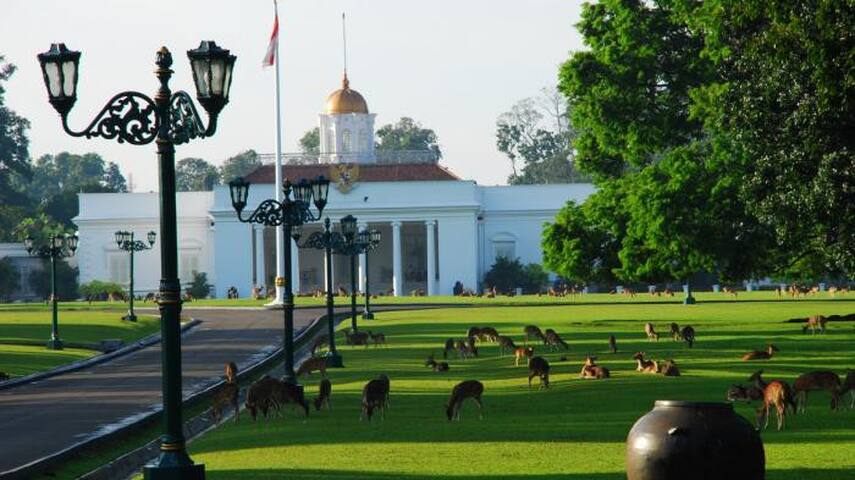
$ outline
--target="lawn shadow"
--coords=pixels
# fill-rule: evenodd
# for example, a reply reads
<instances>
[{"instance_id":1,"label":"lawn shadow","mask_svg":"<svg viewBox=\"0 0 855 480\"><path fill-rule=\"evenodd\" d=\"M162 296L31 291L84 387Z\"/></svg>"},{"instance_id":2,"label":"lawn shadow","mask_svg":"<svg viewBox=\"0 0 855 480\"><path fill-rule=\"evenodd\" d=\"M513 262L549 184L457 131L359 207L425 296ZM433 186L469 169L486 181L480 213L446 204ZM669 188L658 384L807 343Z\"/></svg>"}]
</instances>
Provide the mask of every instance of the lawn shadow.
<instances>
[{"instance_id":1,"label":"lawn shadow","mask_svg":"<svg viewBox=\"0 0 855 480\"><path fill-rule=\"evenodd\" d=\"M410 475L398 472L374 472L343 470L309 469L283 469L227 470L206 470L207 478L212 479L248 480L271 479L286 479L339 480L386 480L390 479L413 480L435 480L439 478L467 480L506 480L512 478L524 478L532 480L611 480L626 479L626 474L622 472L608 473L580 473L566 474L558 473L523 475L516 474L510 475L452 475Z\"/></svg>"}]
</instances>

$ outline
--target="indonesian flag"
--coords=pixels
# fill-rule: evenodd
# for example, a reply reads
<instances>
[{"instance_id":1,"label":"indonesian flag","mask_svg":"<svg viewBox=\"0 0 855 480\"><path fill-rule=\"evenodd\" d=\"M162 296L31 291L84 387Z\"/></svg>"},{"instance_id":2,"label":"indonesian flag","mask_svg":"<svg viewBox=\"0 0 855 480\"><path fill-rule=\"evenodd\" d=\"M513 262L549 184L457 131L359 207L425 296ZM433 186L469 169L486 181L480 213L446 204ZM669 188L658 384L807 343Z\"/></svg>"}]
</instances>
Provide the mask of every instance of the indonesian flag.
<instances>
[{"instance_id":1,"label":"indonesian flag","mask_svg":"<svg viewBox=\"0 0 855 480\"><path fill-rule=\"evenodd\" d=\"M266 53L261 64L264 66L274 66L278 40L279 23L278 20L278 8L275 11L275 17L273 29L270 38ZM276 3L274 3L275 7L276 9Z\"/></svg>"}]
</instances>

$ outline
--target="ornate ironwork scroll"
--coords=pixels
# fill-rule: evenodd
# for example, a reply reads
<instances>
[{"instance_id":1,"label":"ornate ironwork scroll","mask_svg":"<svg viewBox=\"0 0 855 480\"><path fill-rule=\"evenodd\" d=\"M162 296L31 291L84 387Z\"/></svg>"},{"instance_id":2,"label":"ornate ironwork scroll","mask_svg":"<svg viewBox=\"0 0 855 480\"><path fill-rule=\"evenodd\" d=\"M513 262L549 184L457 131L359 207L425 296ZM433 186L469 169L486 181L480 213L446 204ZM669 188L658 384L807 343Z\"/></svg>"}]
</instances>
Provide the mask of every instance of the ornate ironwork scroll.
<instances>
[{"instance_id":1,"label":"ornate ironwork scroll","mask_svg":"<svg viewBox=\"0 0 855 480\"><path fill-rule=\"evenodd\" d=\"M175 145L186 143L193 139L207 136L206 129L200 116L189 94L183 91L178 91L173 94L170 101L170 128L173 141Z\"/></svg>"},{"instance_id":2,"label":"ornate ironwork scroll","mask_svg":"<svg viewBox=\"0 0 855 480\"><path fill-rule=\"evenodd\" d=\"M106 104L92 122L82 132L74 132L67 125L67 117L63 116L63 127L68 134L77 137L83 136L88 139L94 137L101 137L105 139L116 139L120 143L126 142L136 145L143 145L152 142L156 137L159 123L156 113L156 106L152 99L141 93L128 91L117 94Z\"/></svg>"}]
</instances>

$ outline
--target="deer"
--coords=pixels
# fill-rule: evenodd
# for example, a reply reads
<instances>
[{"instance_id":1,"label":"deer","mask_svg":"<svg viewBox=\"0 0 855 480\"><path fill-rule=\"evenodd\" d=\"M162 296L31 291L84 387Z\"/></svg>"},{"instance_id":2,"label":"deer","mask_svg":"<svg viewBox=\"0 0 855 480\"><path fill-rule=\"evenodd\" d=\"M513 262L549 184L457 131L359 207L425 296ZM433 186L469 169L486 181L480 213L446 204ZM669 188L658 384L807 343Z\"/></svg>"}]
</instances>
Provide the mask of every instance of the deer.
<instances>
[{"instance_id":1,"label":"deer","mask_svg":"<svg viewBox=\"0 0 855 480\"><path fill-rule=\"evenodd\" d=\"M647 322L644 327L645 333L648 339L648 341L654 340L658 342L659 338L659 333L655 332L654 324Z\"/></svg>"},{"instance_id":2,"label":"deer","mask_svg":"<svg viewBox=\"0 0 855 480\"><path fill-rule=\"evenodd\" d=\"M672 358L658 364L659 372L660 373L665 376L680 376L680 372L675 362Z\"/></svg>"},{"instance_id":3,"label":"deer","mask_svg":"<svg viewBox=\"0 0 855 480\"><path fill-rule=\"evenodd\" d=\"M446 414L449 421L460 420L460 410L463 402L468 398L473 399L477 404L479 408L479 418L483 420L483 407L482 398L484 387L480 381L476 380L466 380L457 384L453 389L449 401L446 405Z\"/></svg>"},{"instance_id":4,"label":"deer","mask_svg":"<svg viewBox=\"0 0 855 480\"><path fill-rule=\"evenodd\" d=\"M850 403L849 408L851 409L855 408L855 370L848 370L845 378L840 389L839 394L842 397L849 393L850 397Z\"/></svg>"},{"instance_id":5,"label":"deer","mask_svg":"<svg viewBox=\"0 0 855 480\"><path fill-rule=\"evenodd\" d=\"M369 337L373 342L375 347L382 344L382 345L386 346L386 338L384 334L379 332L375 334L368 330L367 333Z\"/></svg>"},{"instance_id":6,"label":"deer","mask_svg":"<svg viewBox=\"0 0 855 480\"><path fill-rule=\"evenodd\" d=\"M462 342L462 346L458 344L458 349L463 359L467 358L478 357L478 349L475 343L475 337L467 337L466 342Z\"/></svg>"},{"instance_id":7,"label":"deer","mask_svg":"<svg viewBox=\"0 0 855 480\"><path fill-rule=\"evenodd\" d=\"M275 391L279 381L269 376L265 376L252 384L248 389L245 402L245 407L250 414L253 421L256 421L259 412L266 418L271 408L275 408Z\"/></svg>"},{"instance_id":8,"label":"deer","mask_svg":"<svg viewBox=\"0 0 855 480\"><path fill-rule=\"evenodd\" d=\"M779 380L775 380L779 383L783 385L785 396L784 400L787 407L792 414L795 414L797 407L792 390L787 382ZM747 380L755 385L753 386L765 392L765 388L772 382L767 382L762 378L763 370L756 371Z\"/></svg>"},{"instance_id":9,"label":"deer","mask_svg":"<svg viewBox=\"0 0 855 480\"><path fill-rule=\"evenodd\" d=\"M687 325L682 329L680 333L680 337L686 342L689 348L692 348L695 341L695 331L693 327Z\"/></svg>"},{"instance_id":10,"label":"deer","mask_svg":"<svg viewBox=\"0 0 855 480\"><path fill-rule=\"evenodd\" d=\"M787 412L788 398L788 388L785 383L777 380L773 380L767 384L763 391L763 405L758 409L756 419L756 426L759 431L762 422L764 429L768 427L769 416L771 407L774 406L777 414L777 430L782 430Z\"/></svg>"},{"instance_id":11,"label":"deer","mask_svg":"<svg viewBox=\"0 0 855 480\"><path fill-rule=\"evenodd\" d=\"M593 356L587 356L580 373L580 378L585 379L602 379L611 377L608 369L602 366L596 365L595 361L597 357Z\"/></svg>"},{"instance_id":12,"label":"deer","mask_svg":"<svg viewBox=\"0 0 855 480\"><path fill-rule=\"evenodd\" d=\"M726 395L727 401L731 402L744 401L749 403L753 401L763 400L763 391L762 389L752 385L746 386L735 384L727 390Z\"/></svg>"},{"instance_id":13,"label":"deer","mask_svg":"<svg viewBox=\"0 0 855 480\"><path fill-rule=\"evenodd\" d=\"M525 340L530 340L534 339L536 340L545 341L545 337L543 333L540 328L534 325L528 325L524 327Z\"/></svg>"},{"instance_id":14,"label":"deer","mask_svg":"<svg viewBox=\"0 0 855 480\"><path fill-rule=\"evenodd\" d=\"M306 417L309 417L309 406L304 396L304 391L302 387L293 383L287 381L275 380L273 392L274 408L278 411L285 405L290 403L298 406L302 408Z\"/></svg>"},{"instance_id":15,"label":"deer","mask_svg":"<svg viewBox=\"0 0 855 480\"><path fill-rule=\"evenodd\" d=\"M214 422L218 423L222 417L226 407L230 406L234 409L235 415L235 422L239 422L239 412L240 412L238 399L239 395L239 387L237 383L237 367L234 362L230 362L225 365L225 382L222 388L215 396L211 410L211 417Z\"/></svg>"},{"instance_id":16,"label":"deer","mask_svg":"<svg viewBox=\"0 0 855 480\"><path fill-rule=\"evenodd\" d=\"M467 331L467 338L480 338L481 336L481 328L476 326L471 326Z\"/></svg>"},{"instance_id":17,"label":"deer","mask_svg":"<svg viewBox=\"0 0 855 480\"><path fill-rule=\"evenodd\" d=\"M498 336L497 341L499 345L499 355L503 356L506 351L513 352L517 347L511 338L506 336Z\"/></svg>"},{"instance_id":18,"label":"deer","mask_svg":"<svg viewBox=\"0 0 855 480\"><path fill-rule=\"evenodd\" d=\"M314 371L320 371L322 377L326 377L326 363L324 357L311 357L301 363L295 374L298 377L304 375L310 375Z\"/></svg>"},{"instance_id":19,"label":"deer","mask_svg":"<svg viewBox=\"0 0 855 480\"><path fill-rule=\"evenodd\" d=\"M815 315L807 318L806 324L802 327L802 333L805 334L809 328L810 330L811 328L812 334L816 334L817 328L821 334L825 334L825 326L827 322L827 318L821 315Z\"/></svg>"},{"instance_id":20,"label":"deer","mask_svg":"<svg viewBox=\"0 0 855 480\"><path fill-rule=\"evenodd\" d=\"M498 332L495 328L491 327L481 327L479 337L478 335L479 340L493 342L497 341L498 337L500 336Z\"/></svg>"},{"instance_id":21,"label":"deer","mask_svg":"<svg viewBox=\"0 0 855 480\"><path fill-rule=\"evenodd\" d=\"M743 361L766 360L771 359L774 353L780 351L777 347L771 344L769 344L766 351L753 351L745 354L742 358Z\"/></svg>"},{"instance_id":22,"label":"deer","mask_svg":"<svg viewBox=\"0 0 855 480\"><path fill-rule=\"evenodd\" d=\"M557 350L560 348L564 350L568 350L569 348L568 344L563 340L555 330L551 329L547 329L546 331L544 343L552 351Z\"/></svg>"},{"instance_id":23,"label":"deer","mask_svg":"<svg viewBox=\"0 0 855 480\"><path fill-rule=\"evenodd\" d=\"M670 334L672 337L674 341L678 341L682 340L681 332L679 326L676 322L672 322L670 325Z\"/></svg>"},{"instance_id":24,"label":"deer","mask_svg":"<svg viewBox=\"0 0 855 480\"><path fill-rule=\"evenodd\" d=\"M636 371L644 373L658 373L659 369L657 362L653 360L645 360L644 358L645 352L638 352L631 358L637 361L637 366Z\"/></svg>"},{"instance_id":25,"label":"deer","mask_svg":"<svg viewBox=\"0 0 855 480\"><path fill-rule=\"evenodd\" d=\"M448 352L453 351L451 352L456 352L455 347L455 342L453 338L449 338L444 342L443 351L443 358L446 359L448 358Z\"/></svg>"},{"instance_id":26,"label":"deer","mask_svg":"<svg viewBox=\"0 0 855 480\"><path fill-rule=\"evenodd\" d=\"M323 348L329 348L329 337L326 335L319 335L313 343L311 349L311 356L315 356L318 351Z\"/></svg>"},{"instance_id":27,"label":"deer","mask_svg":"<svg viewBox=\"0 0 855 480\"><path fill-rule=\"evenodd\" d=\"M826 370L809 372L801 375L793 382L793 390L796 396L797 412L805 412L808 392L814 390L828 390L832 395L831 406L832 411L838 408L839 401L839 393L841 386L841 382L840 378L836 373Z\"/></svg>"},{"instance_id":28,"label":"deer","mask_svg":"<svg viewBox=\"0 0 855 480\"><path fill-rule=\"evenodd\" d=\"M366 332L361 332L357 331L351 332L345 329L344 334L346 338L346 343L353 346L364 345L367 349L369 337Z\"/></svg>"},{"instance_id":29,"label":"deer","mask_svg":"<svg viewBox=\"0 0 855 480\"><path fill-rule=\"evenodd\" d=\"M549 376L550 364L542 357L538 357L531 358L528 365L529 369L528 384L530 389L532 380L536 375L540 380L540 384L539 389L545 388L549 388Z\"/></svg>"},{"instance_id":30,"label":"deer","mask_svg":"<svg viewBox=\"0 0 855 480\"><path fill-rule=\"evenodd\" d=\"M314 401L314 405L317 411L320 411L325 404L330 411L331 409L331 405L330 401L331 393L331 383L328 378L323 378L319 385L319 394Z\"/></svg>"},{"instance_id":31,"label":"deer","mask_svg":"<svg viewBox=\"0 0 855 480\"><path fill-rule=\"evenodd\" d=\"M362 408L360 416L360 421L366 419L370 423L374 410L380 410L381 415L381 419L385 419L386 400L388 393L388 384L380 378L376 378L371 380L364 386L362 396Z\"/></svg>"},{"instance_id":32,"label":"deer","mask_svg":"<svg viewBox=\"0 0 855 480\"><path fill-rule=\"evenodd\" d=\"M524 358L531 359L533 355L534 351L533 347L518 347L514 349L515 362L515 366L519 366L520 360Z\"/></svg>"},{"instance_id":33,"label":"deer","mask_svg":"<svg viewBox=\"0 0 855 480\"><path fill-rule=\"evenodd\" d=\"M446 362L436 362L432 353L425 361L425 366L430 367L436 372L445 372L449 371L449 364Z\"/></svg>"},{"instance_id":34,"label":"deer","mask_svg":"<svg viewBox=\"0 0 855 480\"><path fill-rule=\"evenodd\" d=\"M615 353L617 353L616 339L614 335L610 335L608 340L609 348L610 352L614 354Z\"/></svg>"}]
</instances>

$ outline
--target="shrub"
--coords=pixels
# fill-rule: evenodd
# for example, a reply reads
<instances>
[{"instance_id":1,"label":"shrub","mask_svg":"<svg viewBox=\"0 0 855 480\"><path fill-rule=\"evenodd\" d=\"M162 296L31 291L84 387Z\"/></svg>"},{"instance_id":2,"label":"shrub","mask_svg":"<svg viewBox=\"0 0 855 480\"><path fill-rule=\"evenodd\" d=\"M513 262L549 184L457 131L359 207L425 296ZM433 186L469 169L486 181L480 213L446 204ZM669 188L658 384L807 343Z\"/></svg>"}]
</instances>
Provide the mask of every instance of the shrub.
<instances>
[{"instance_id":1,"label":"shrub","mask_svg":"<svg viewBox=\"0 0 855 480\"><path fill-rule=\"evenodd\" d=\"M19 273L9 258L0 259L0 299L7 298L13 294L19 287Z\"/></svg>"},{"instance_id":2,"label":"shrub","mask_svg":"<svg viewBox=\"0 0 855 480\"><path fill-rule=\"evenodd\" d=\"M93 280L90 282L80 285L80 294L84 297L90 300L107 300L111 295L115 298L125 299L126 295L122 286L113 282L104 282L97 280Z\"/></svg>"},{"instance_id":3,"label":"shrub","mask_svg":"<svg viewBox=\"0 0 855 480\"><path fill-rule=\"evenodd\" d=\"M522 288L524 293L537 293L548 281L548 275L539 264L532 263L524 266L518 259L511 260L503 257L499 257L491 268L485 275L484 280L484 284L486 288L490 288L494 287L499 291L504 292L508 292L512 291L516 288Z\"/></svg>"},{"instance_id":4,"label":"shrub","mask_svg":"<svg viewBox=\"0 0 855 480\"><path fill-rule=\"evenodd\" d=\"M212 289L212 285L207 282L207 276L205 272L195 272L193 280L187 290L196 299L202 299L208 297Z\"/></svg>"}]
</instances>

